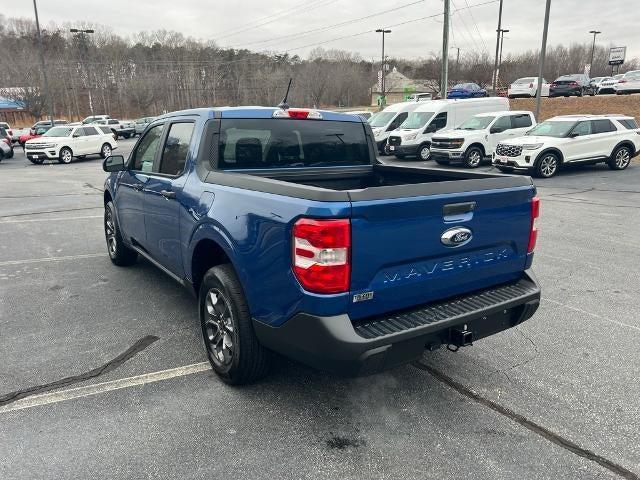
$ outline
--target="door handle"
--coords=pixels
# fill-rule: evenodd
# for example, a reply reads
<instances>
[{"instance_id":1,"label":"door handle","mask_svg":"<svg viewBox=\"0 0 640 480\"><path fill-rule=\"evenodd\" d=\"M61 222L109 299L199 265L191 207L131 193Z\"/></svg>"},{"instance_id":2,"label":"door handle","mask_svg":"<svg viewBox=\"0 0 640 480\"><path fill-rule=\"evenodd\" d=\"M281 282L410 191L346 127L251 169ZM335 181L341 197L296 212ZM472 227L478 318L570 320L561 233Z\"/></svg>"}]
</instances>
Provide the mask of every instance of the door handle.
<instances>
[{"instance_id":1,"label":"door handle","mask_svg":"<svg viewBox=\"0 0 640 480\"><path fill-rule=\"evenodd\" d=\"M175 199L176 197L176 193L172 191L162 190L160 193L161 195L167 199Z\"/></svg>"}]
</instances>

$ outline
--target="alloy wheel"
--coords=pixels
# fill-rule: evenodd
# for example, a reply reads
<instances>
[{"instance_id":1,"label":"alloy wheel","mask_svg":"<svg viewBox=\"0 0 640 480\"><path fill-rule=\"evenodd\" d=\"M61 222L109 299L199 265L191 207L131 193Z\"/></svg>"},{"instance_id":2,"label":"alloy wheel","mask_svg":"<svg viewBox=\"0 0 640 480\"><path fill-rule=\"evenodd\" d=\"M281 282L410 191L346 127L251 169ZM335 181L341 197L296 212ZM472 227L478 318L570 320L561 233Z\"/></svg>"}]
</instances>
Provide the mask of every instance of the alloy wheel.
<instances>
[{"instance_id":1,"label":"alloy wheel","mask_svg":"<svg viewBox=\"0 0 640 480\"><path fill-rule=\"evenodd\" d=\"M430 151L429 147L422 147L420 150L420 156L421 160L428 160L430 156Z\"/></svg>"},{"instance_id":2,"label":"alloy wheel","mask_svg":"<svg viewBox=\"0 0 640 480\"><path fill-rule=\"evenodd\" d=\"M71 163L72 159L72 152L66 149L62 151L62 159L64 163Z\"/></svg>"},{"instance_id":3,"label":"alloy wheel","mask_svg":"<svg viewBox=\"0 0 640 480\"><path fill-rule=\"evenodd\" d=\"M479 165L481 161L481 155L479 151L475 150L471 152L470 153L468 159L468 165L471 167L475 167Z\"/></svg>"},{"instance_id":4,"label":"alloy wheel","mask_svg":"<svg viewBox=\"0 0 640 480\"><path fill-rule=\"evenodd\" d=\"M541 172L544 177L549 177L553 176L556 172L557 168L557 161L556 157L552 155L548 155L543 158L541 162L540 169Z\"/></svg>"},{"instance_id":5,"label":"alloy wheel","mask_svg":"<svg viewBox=\"0 0 640 480\"><path fill-rule=\"evenodd\" d=\"M629 150L626 148L620 148L616 154L615 161L616 168L623 169L627 167L629 163L631 158Z\"/></svg>"},{"instance_id":6,"label":"alloy wheel","mask_svg":"<svg viewBox=\"0 0 640 480\"><path fill-rule=\"evenodd\" d=\"M113 257L116 255L117 245L117 241L115 233L115 227L111 210L108 207L105 213L105 234L107 242L108 250L111 257Z\"/></svg>"},{"instance_id":7,"label":"alloy wheel","mask_svg":"<svg viewBox=\"0 0 640 480\"><path fill-rule=\"evenodd\" d=\"M207 293L205 301L205 338L210 356L218 363L224 366L230 365L233 359L234 351L233 334L234 330L231 311L229 307L229 303L224 294L216 288L212 288Z\"/></svg>"},{"instance_id":8,"label":"alloy wheel","mask_svg":"<svg viewBox=\"0 0 640 480\"><path fill-rule=\"evenodd\" d=\"M102 154L104 158L105 158L111 155L111 147L107 145L104 145L102 149Z\"/></svg>"}]
</instances>

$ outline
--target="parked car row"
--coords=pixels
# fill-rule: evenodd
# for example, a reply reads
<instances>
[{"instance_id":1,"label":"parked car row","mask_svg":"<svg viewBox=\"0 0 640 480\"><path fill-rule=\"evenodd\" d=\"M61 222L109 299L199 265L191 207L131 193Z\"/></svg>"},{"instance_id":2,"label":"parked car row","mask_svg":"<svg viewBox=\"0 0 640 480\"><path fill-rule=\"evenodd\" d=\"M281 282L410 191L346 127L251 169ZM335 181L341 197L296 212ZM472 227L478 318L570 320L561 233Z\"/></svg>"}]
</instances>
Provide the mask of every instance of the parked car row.
<instances>
[{"instance_id":1,"label":"parked car row","mask_svg":"<svg viewBox=\"0 0 640 480\"><path fill-rule=\"evenodd\" d=\"M543 79L541 89L541 96L558 97L579 96L605 94L621 94L640 93L640 70L636 70L613 76L594 77L590 78L584 74L576 74L564 75L549 83ZM536 77L525 77L515 80L509 87L507 93L508 98L529 97L536 97L538 89Z\"/></svg>"}]
</instances>

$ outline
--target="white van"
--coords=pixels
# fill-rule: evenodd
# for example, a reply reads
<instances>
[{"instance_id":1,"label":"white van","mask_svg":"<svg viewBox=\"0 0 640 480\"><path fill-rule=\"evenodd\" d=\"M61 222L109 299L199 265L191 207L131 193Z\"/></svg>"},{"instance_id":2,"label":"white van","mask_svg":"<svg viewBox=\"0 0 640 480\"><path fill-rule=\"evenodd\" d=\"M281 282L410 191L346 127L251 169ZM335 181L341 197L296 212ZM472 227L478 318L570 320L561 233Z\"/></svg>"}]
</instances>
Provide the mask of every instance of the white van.
<instances>
[{"instance_id":1,"label":"white van","mask_svg":"<svg viewBox=\"0 0 640 480\"><path fill-rule=\"evenodd\" d=\"M413 103L419 107L414 109L396 131L388 137L389 152L399 158L407 156L416 156L421 160L428 160L430 156L430 149L431 139L434 133L451 130L476 114L509 110L509 103L506 98L496 97L486 97L488 98L436 100Z\"/></svg>"},{"instance_id":2,"label":"white van","mask_svg":"<svg viewBox=\"0 0 640 480\"><path fill-rule=\"evenodd\" d=\"M382 154L386 153L384 152L390 132L397 128L407 119L408 115L419 107L427 102L421 102L411 101L409 102L403 102L394 104L387 107L383 110L373 115L368 121L372 128L378 151Z\"/></svg>"}]
</instances>

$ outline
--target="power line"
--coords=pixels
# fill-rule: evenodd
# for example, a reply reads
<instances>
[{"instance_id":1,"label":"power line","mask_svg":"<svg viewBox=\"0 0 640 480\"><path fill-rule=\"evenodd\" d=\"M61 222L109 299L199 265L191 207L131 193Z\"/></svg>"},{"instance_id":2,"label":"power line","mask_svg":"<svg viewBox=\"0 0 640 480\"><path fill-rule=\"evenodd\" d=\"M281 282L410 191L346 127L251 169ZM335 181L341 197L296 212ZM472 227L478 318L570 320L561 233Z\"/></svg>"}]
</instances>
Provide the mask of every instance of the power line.
<instances>
[{"instance_id":1,"label":"power line","mask_svg":"<svg viewBox=\"0 0 640 480\"><path fill-rule=\"evenodd\" d=\"M333 38L328 40L286 49L285 52L293 51L325 44L344 39L351 38L362 35L372 33L372 29L356 33ZM430 19L442 16L444 13L440 13L417 18L394 24L388 25L384 28L390 28L404 25L423 20ZM498 2L500 0L490 0L488 1L459 8L452 10L455 12L486 5Z\"/></svg>"},{"instance_id":2,"label":"power line","mask_svg":"<svg viewBox=\"0 0 640 480\"><path fill-rule=\"evenodd\" d=\"M482 49L476 40L474 35L471 32L464 19L461 15L458 15L457 17L467 33L468 37L471 41L475 47L475 48L472 49L477 52L482 52ZM454 8L456 8L455 2L452 0L452 5L453 3Z\"/></svg>"},{"instance_id":3,"label":"power line","mask_svg":"<svg viewBox=\"0 0 640 480\"><path fill-rule=\"evenodd\" d=\"M325 31L355 23L371 18L396 11L405 8L421 3L423 3L427 0L418 0L412 2L364 16L352 19L335 24L327 25L304 31L280 36L258 41L241 44L239 46L245 47L251 45L266 43L270 43L278 40L291 38L294 37L302 37L310 35L320 31Z\"/></svg>"},{"instance_id":4,"label":"power line","mask_svg":"<svg viewBox=\"0 0 640 480\"><path fill-rule=\"evenodd\" d=\"M276 21L288 14L284 13L279 16L270 20L254 25L248 27L244 27L240 29L230 33L216 37L214 40L215 41L242 33L249 30L263 26ZM304 6L304 11L307 12L314 9L318 8L320 6L327 6L338 1L339 0L329 0L326 4L324 0L319 0Z\"/></svg>"},{"instance_id":5,"label":"power line","mask_svg":"<svg viewBox=\"0 0 640 480\"><path fill-rule=\"evenodd\" d=\"M307 0L300 3L294 6L266 16L249 22L244 24L243 27L255 24L272 18L278 16L285 14L298 9L308 4ZM237 30L237 27L233 27L219 32L220 36L230 32Z\"/></svg>"},{"instance_id":6,"label":"power line","mask_svg":"<svg viewBox=\"0 0 640 480\"><path fill-rule=\"evenodd\" d=\"M488 50L485 42L480 32L476 21L474 17L471 9L469 9L469 14L475 27L477 33L483 46L484 53L488 53ZM469 6L468 1L464 0L468 8Z\"/></svg>"}]
</instances>

